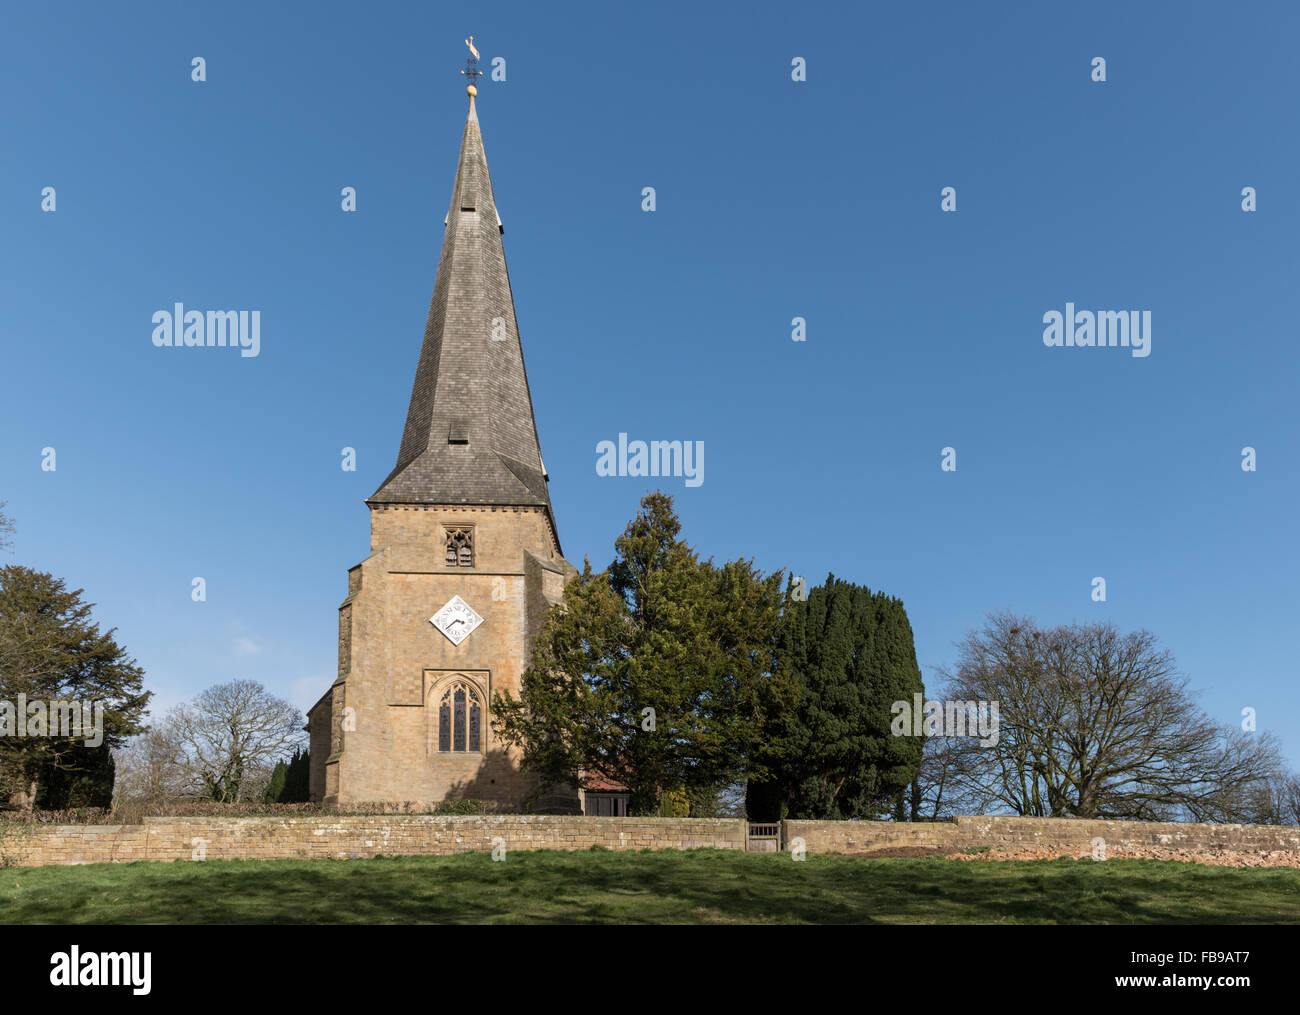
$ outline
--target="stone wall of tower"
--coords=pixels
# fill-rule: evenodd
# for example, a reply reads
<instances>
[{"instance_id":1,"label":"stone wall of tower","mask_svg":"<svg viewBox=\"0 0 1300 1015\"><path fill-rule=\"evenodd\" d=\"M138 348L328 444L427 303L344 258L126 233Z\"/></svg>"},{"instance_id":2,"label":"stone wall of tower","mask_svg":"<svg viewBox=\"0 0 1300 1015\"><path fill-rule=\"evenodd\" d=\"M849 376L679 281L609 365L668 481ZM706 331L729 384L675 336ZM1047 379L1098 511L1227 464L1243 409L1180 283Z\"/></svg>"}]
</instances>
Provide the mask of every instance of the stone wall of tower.
<instances>
[{"instance_id":1,"label":"stone wall of tower","mask_svg":"<svg viewBox=\"0 0 1300 1015\"><path fill-rule=\"evenodd\" d=\"M321 803L326 793L326 781L327 763L331 753L330 717L332 709L333 690L331 688L307 714L309 738L309 799L313 802Z\"/></svg>"},{"instance_id":2,"label":"stone wall of tower","mask_svg":"<svg viewBox=\"0 0 1300 1015\"><path fill-rule=\"evenodd\" d=\"M520 680L546 608L560 601L565 583L576 571L560 555L544 508L448 505L372 505L372 555L350 573L349 596L340 610L340 682L330 691L335 705L345 697L347 712L331 707L332 747L320 785L325 803L404 802L425 805L461 798L492 800L510 807L520 806L535 784L519 773L517 752L506 749L490 731L491 695L506 691L519 696ZM438 702L444 690L455 681L476 690L484 708L481 751L476 754L438 751ZM429 621L456 594L483 617L483 624L456 646ZM456 526L473 527L474 567L446 565L444 529ZM540 805L577 807L576 794L551 794ZM325 702L313 710L313 740L324 736Z\"/></svg>"}]
</instances>

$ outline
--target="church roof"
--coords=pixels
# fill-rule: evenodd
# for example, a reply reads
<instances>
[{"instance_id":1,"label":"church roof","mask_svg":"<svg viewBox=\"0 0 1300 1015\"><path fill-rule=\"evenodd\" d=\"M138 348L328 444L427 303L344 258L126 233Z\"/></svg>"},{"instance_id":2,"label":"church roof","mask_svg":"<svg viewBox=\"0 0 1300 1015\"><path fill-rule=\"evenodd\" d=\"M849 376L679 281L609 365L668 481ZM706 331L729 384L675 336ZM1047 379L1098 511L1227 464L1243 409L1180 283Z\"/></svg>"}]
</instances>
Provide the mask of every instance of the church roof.
<instances>
[{"instance_id":1,"label":"church roof","mask_svg":"<svg viewBox=\"0 0 1300 1015\"><path fill-rule=\"evenodd\" d=\"M471 97L427 322L396 466L367 503L509 505L542 506L554 524L502 242L502 225L496 207L477 114Z\"/></svg>"}]
</instances>

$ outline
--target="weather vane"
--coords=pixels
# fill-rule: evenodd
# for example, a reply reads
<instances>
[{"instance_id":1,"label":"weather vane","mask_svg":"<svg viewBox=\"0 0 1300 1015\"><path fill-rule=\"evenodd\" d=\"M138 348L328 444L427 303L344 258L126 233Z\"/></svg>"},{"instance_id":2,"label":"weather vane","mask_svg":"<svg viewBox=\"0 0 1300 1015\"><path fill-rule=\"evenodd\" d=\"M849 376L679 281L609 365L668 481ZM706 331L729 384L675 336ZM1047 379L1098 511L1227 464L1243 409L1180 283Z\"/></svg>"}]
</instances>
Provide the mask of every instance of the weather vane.
<instances>
[{"instance_id":1,"label":"weather vane","mask_svg":"<svg viewBox=\"0 0 1300 1015\"><path fill-rule=\"evenodd\" d=\"M477 69L479 53L473 43L474 38L472 34L468 39L464 40L470 51L471 56L467 58L465 69L460 72L468 78L467 91L468 95L472 97L477 95L475 80L483 73Z\"/></svg>"}]
</instances>

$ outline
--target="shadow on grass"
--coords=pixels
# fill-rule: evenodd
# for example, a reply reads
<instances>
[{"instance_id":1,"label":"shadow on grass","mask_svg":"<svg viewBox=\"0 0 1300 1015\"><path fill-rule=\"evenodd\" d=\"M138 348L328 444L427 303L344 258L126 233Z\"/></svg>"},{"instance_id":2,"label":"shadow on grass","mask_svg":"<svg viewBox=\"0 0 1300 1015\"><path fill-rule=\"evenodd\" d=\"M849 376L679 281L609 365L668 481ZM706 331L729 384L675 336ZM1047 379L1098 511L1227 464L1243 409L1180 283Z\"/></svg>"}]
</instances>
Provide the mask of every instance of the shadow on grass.
<instances>
[{"instance_id":1,"label":"shadow on grass","mask_svg":"<svg viewBox=\"0 0 1300 1015\"><path fill-rule=\"evenodd\" d=\"M487 854L347 860L221 861L100 865L0 871L0 919L8 923L243 923L268 924L545 923L549 924L770 923L838 924L951 923L1227 924L1300 922L1300 870L1221 868L1165 861L1075 860L980 862L814 856L800 863L786 856L697 849L689 852L510 852L504 862L493 862Z\"/></svg>"}]
</instances>

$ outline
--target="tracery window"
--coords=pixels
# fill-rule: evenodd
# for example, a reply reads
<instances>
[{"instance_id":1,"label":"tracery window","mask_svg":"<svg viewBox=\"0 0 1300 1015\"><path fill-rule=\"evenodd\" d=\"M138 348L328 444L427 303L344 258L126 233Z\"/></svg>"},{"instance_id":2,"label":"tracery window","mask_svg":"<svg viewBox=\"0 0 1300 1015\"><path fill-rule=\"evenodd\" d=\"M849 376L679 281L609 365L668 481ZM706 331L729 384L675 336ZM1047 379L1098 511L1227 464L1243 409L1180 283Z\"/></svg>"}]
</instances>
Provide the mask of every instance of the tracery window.
<instances>
[{"instance_id":1,"label":"tracery window","mask_svg":"<svg viewBox=\"0 0 1300 1015\"><path fill-rule=\"evenodd\" d=\"M446 547L446 566L473 567L473 527L445 527Z\"/></svg>"},{"instance_id":2,"label":"tracery window","mask_svg":"<svg viewBox=\"0 0 1300 1015\"><path fill-rule=\"evenodd\" d=\"M476 690L464 683L455 683L443 693L439 706L439 723L438 748L439 752L481 753L481 738L482 716L481 705Z\"/></svg>"}]
</instances>

